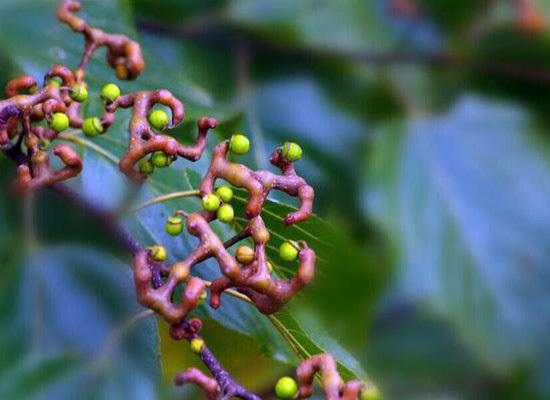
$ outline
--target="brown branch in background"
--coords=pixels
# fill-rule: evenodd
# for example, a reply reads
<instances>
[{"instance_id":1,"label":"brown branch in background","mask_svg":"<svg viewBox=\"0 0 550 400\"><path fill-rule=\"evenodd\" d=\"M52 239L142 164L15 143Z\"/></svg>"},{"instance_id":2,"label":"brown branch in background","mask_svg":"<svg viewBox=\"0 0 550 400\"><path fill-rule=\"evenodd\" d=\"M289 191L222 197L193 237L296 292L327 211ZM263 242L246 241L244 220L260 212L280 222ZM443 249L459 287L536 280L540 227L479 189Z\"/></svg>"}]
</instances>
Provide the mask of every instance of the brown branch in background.
<instances>
[{"instance_id":1,"label":"brown branch in background","mask_svg":"<svg viewBox=\"0 0 550 400\"><path fill-rule=\"evenodd\" d=\"M107 47L107 54L106 59L109 64L115 71L119 79L134 79L141 73L145 66L141 50L139 44L124 35L118 34L109 34L95 28L88 26L86 22L73 13L80 11L81 5L77 0L62 0L58 6L57 13L59 20L66 24L76 32L82 33L85 38L85 49L80 64L75 73L78 81L83 81L85 77L84 69L95 51L102 46Z\"/></svg>"}]
</instances>

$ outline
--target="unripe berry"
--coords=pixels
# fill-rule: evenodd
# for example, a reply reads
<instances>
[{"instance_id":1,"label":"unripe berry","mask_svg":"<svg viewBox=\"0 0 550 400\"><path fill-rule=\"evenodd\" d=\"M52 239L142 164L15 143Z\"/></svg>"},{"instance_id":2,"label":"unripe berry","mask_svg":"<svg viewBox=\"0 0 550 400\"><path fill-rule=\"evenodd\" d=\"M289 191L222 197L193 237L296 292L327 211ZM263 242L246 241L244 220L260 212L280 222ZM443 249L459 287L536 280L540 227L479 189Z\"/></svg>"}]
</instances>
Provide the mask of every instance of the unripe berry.
<instances>
[{"instance_id":1,"label":"unripe berry","mask_svg":"<svg viewBox=\"0 0 550 400\"><path fill-rule=\"evenodd\" d=\"M229 204L223 204L218 208L217 213L217 219L223 223L227 223L233 220L234 216L234 212L233 207Z\"/></svg>"},{"instance_id":2,"label":"unripe berry","mask_svg":"<svg viewBox=\"0 0 550 400\"><path fill-rule=\"evenodd\" d=\"M153 128L161 130L162 129L168 124L170 119L167 113L163 110L155 110L148 114L148 120L150 124Z\"/></svg>"},{"instance_id":3,"label":"unripe berry","mask_svg":"<svg viewBox=\"0 0 550 400\"><path fill-rule=\"evenodd\" d=\"M302 150L300 146L297 144L293 142L285 142L285 143L282 150L282 155L287 159L291 161L297 161L301 158L302 154Z\"/></svg>"},{"instance_id":4,"label":"unripe berry","mask_svg":"<svg viewBox=\"0 0 550 400\"><path fill-rule=\"evenodd\" d=\"M117 85L113 83L108 83L110 84L107 84L102 87L100 96L108 104L113 102L117 100L121 93L120 89Z\"/></svg>"},{"instance_id":5,"label":"unripe berry","mask_svg":"<svg viewBox=\"0 0 550 400\"><path fill-rule=\"evenodd\" d=\"M152 154L151 160L155 167L163 168L166 167L170 165L172 161L171 157L167 156L163 151L157 151Z\"/></svg>"},{"instance_id":6,"label":"unripe berry","mask_svg":"<svg viewBox=\"0 0 550 400\"><path fill-rule=\"evenodd\" d=\"M51 85L55 86L59 88L61 87L62 83L59 78L55 77L51 78L49 78L46 82L45 81L46 85Z\"/></svg>"},{"instance_id":7,"label":"unripe berry","mask_svg":"<svg viewBox=\"0 0 550 400\"><path fill-rule=\"evenodd\" d=\"M152 174L154 171L154 164L152 163L150 159L144 159L140 161L139 166L139 171L141 174L148 175Z\"/></svg>"},{"instance_id":8,"label":"unripe berry","mask_svg":"<svg viewBox=\"0 0 550 400\"><path fill-rule=\"evenodd\" d=\"M91 118L89 118L85 119L82 125L82 129L83 133L87 136L94 137L103 132L103 127L99 118L95 117Z\"/></svg>"},{"instance_id":9,"label":"unripe berry","mask_svg":"<svg viewBox=\"0 0 550 400\"><path fill-rule=\"evenodd\" d=\"M272 274L274 269L272 264L270 263L272 262L267 261L267 267L269 274Z\"/></svg>"},{"instance_id":10,"label":"unripe berry","mask_svg":"<svg viewBox=\"0 0 550 400\"><path fill-rule=\"evenodd\" d=\"M79 102L83 102L87 100L88 96L88 91L85 85L81 83L76 83L71 87L70 96L74 101Z\"/></svg>"},{"instance_id":11,"label":"unripe berry","mask_svg":"<svg viewBox=\"0 0 550 400\"><path fill-rule=\"evenodd\" d=\"M230 150L234 153L238 155L242 155L248 152L250 147L250 143L248 138L247 137L243 135L238 134L232 136L230 142Z\"/></svg>"},{"instance_id":12,"label":"unripe berry","mask_svg":"<svg viewBox=\"0 0 550 400\"><path fill-rule=\"evenodd\" d=\"M181 217L177 216L171 216L170 218L169 216L165 225L165 230L169 235L176 236L182 233L183 229L183 220Z\"/></svg>"},{"instance_id":13,"label":"unripe berry","mask_svg":"<svg viewBox=\"0 0 550 400\"><path fill-rule=\"evenodd\" d=\"M293 261L297 258L298 252L298 251L292 244L288 242L283 242L285 243L282 243L279 250L279 254L280 258L284 260L289 262Z\"/></svg>"},{"instance_id":14,"label":"unripe berry","mask_svg":"<svg viewBox=\"0 0 550 400\"><path fill-rule=\"evenodd\" d=\"M289 377L281 377L277 382L275 388L275 392L278 398L285 399L292 399L297 395L298 391L298 387L296 382L293 378Z\"/></svg>"},{"instance_id":15,"label":"unripe berry","mask_svg":"<svg viewBox=\"0 0 550 400\"><path fill-rule=\"evenodd\" d=\"M211 193L206 195L202 197L201 203L204 210L211 212L216 211L220 206L220 200L216 195Z\"/></svg>"},{"instance_id":16,"label":"unripe berry","mask_svg":"<svg viewBox=\"0 0 550 400\"><path fill-rule=\"evenodd\" d=\"M57 112L52 115L50 122L50 126L53 130L57 132L61 132L67 129L69 125L69 119L66 114L59 112Z\"/></svg>"},{"instance_id":17,"label":"unripe berry","mask_svg":"<svg viewBox=\"0 0 550 400\"><path fill-rule=\"evenodd\" d=\"M190 344L190 348L193 353L197 354L201 354L204 348L205 344L204 340L199 338L195 338L191 340Z\"/></svg>"},{"instance_id":18,"label":"unripe berry","mask_svg":"<svg viewBox=\"0 0 550 400\"><path fill-rule=\"evenodd\" d=\"M233 196L233 191L230 187L223 185L225 186L220 186L216 191L217 196L225 203L226 203L230 202Z\"/></svg>"},{"instance_id":19,"label":"unripe berry","mask_svg":"<svg viewBox=\"0 0 550 400\"><path fill-rule=\"evenodd\" d=\"M47 150L50 146L51 143L49 139L45 138L41 138L40 140L39 138L39 146L40 150Z\"/></svg>"},{"instance_id":20,"label":"unripe berry","mask_svg":"<svg viewBox=\"0 0 550 400\"><path fill-rule=\"evenodd\" d=\"M150 247L150 253L152 258L156 261L162 262L166 260L167 256L167 252L165 247L159 245L155 245Z\"/></svg>"},{"instance_id":21,"label":"unripe berry","mask_svg":"<svg viewBox=\"0 0 550 400\"><path fill-rule=\"evenodd\" d=\"M244 245L239 247L238 247L236 251L236 260L240 263L245 265L253 262L255 254L253 249L248 246Z\"/></svg>"},{"instance_id":22,"label":"unripe berry","mask_svg":"<svg viewBox=\"0 0 550 400\"><path fill-rule=\"evenodd\" d=\"M203 291L200 295L200 296L196 304L198 305L196 306L200 306L204 304L207 298L207 294L206 291Z\"/></svg>"},{"instance_id":23,"label":"unripe berry","mask_svg":"<svg viewBox=\"0 0 550 400\"><path fill-rule=\"evenodd\" d=\"M361 390L360 395L360 400L378 400L381 398L381 394L379 390L374 384L370 383L365 383L365 384Z\"/></svg>"}]
</instances>

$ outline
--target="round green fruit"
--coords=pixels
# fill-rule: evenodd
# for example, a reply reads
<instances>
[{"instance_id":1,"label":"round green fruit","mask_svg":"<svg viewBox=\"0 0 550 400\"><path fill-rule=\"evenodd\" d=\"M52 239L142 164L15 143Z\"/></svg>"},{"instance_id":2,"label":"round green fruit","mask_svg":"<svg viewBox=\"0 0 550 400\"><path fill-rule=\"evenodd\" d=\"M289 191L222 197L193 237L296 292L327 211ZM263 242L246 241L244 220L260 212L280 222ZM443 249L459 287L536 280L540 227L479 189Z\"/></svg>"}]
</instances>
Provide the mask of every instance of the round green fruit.
<instances>
[{"instance_id":1,"label":"round green fruit","mask_svg":"<svg viewBox=\"0 0 550 400\"><path fill-rule=\"evenodd\" d=\"M83 102L87 100L88 96L88 91L85 85L81 83L75 83L71 88L70 92L70 96L74 101L79 102Z\"/></svg>"},{"instance_id":2,"label":"round green fruit","mask_svg":"<svg viewBox=\"0 0 550 400\"><path fill-rule=\"evenodd\" d=\"M191 340L190 345L191 351L196 354L201 354L204 348L205 344L204 340L199 338L195 338Z\"/></svg>"},{"instance_id":3,"label":"round green fruit","mask_svg":"<svg viewBox=\"0 0 550 400\"><path fill-rule=\"evenodd\" d=\"M90 137L94 137L103 132L103 127L99 118L95 117L91 118L89 118L85 119L82 125L82 130L85 135Z\"/></svg>"},{"instance_id":4,"label":"round green fruit","mask_svg":"<svg viewBox=\"0 0 550 400\"><path fill-rule=\"evenodd\" d=\"M227 223L233 220L234 216L234 212L233 207L229 204L223 204L218 208L217 213L217 219L223 223Z\"/></svg>"},{"instance_id":5,"label":"round green fruit","mask_svg":"<svg viewBox=\"0 0 550 400\"><path fill-rule=\"evenodd\" d=\"M167 221L165 225L165 230L168 234L172 236L176 236L182 233L184 224L183 225L183 220L181 217L177 216L172 216L167 219Z\"/></svg>"},{"instance_id":6,"label":"round green fruit","mask_svg":"<svg viewBox=\"0 0 550 400\"><path fill-rule=\"evenodd\" d=\"M280 258L286 261L290 262L296 260L298 254L298 250L289 242L285 242L283 243L282 243L279 249L279 254Z\"/></svg>"},{"instance_id":7,"label":"round green fruit","mask_svg":"<svg viewBox=\"0 0 550 400\"><path fill-rule=\"evenodd\" d=\"M225 203L226 203L230 202L233 196L233 191L230 187L223 185L225 186L220 186L216 191L217 196Z\"/></svg>"},{"instance_id":8,"label":"round green fruit","mask_svg":"<svg viewBox=\"0 0 550 400\"><path fill-rule=\"evenodd\" d=\"M281 377L277 382L275 388L275 392L278 398L283 399L293 399L298 393L298 387L296 382L293 378L289 377Z\"/></svg>"},{"instance_id":9,"label":"round green fruit","mask_svg":"<svg viewBox=\"0 0 550 400\"><path fill-rule=\"evenodd\" d=\"M162 168L166 167L170 165L172 161L171 157L167 156L163 151L157 151L152 154L151 159L152 162L155 167Z\"/></svg>"},{"instance_id":10,"label":"round green fruit","mask_svg":"<svg viewBox=\"0 0 550 400\"><path fill-rule=\"evenodd\" d=\"M65 130L69 127L69 119L67 115L63 113L59 112L55 112L51 117L50 123L50 127L55 131L57 132L61 132Z\"/></svg>"},{"instance_id":11,"label":"round green fruit","mask_svg":"<svg viewBox=\"0 0 550 400\"><path fill-rule=\"evenodd\" d=\"M121 93L120 89L117 85L113 83L108 83L110 84L107 84L102 87L100 96L105 102L109 104L117 100L119 97Z\"/></svg>"},{"instance_id":12,"label":"round green fruit","mask_svg":"<svg viewBox=\"0 0 550 400\"><path fill-rule=\"evenodd\" d=\"M151 126L154 128L159 130L164 129L169 122L170 119L168 115L165 111L161 110L155 110L148 114L148 120Z\"/></svg>"},{"instance_id":13,"label":"round green fruit","mask_svg":"<svg viewBox=\"0 0 550 400\"><path fill-rule=\"evenodd\" d=\"M200 306L204 304L207 298L207 294L206 291L203 291L200 295L200 296L196 304L198 305L196 306Z\"/></svg>"},{"instance_id":14,"label":"round green fruit","mask_svg":"<svg viewBox=\"0 0 550 400\"><path fill-rule=\"evenodd\" d=\"M242 155L247 153L249 151L250 147L250 142L249 140L246 136L238 134L232 136L230 142L230 150L234 153L238 155Z\"/></svg>"},{"instance_id":15,"label":"round green fruit","mask_svg":"<svg viewBox=\"0 0 550 400\"><path fill-rule=\"evenodd\" d=\"M379 390L374 384L370 383L366 383L363 387L360 393L360 400L378 400L381 398L381 394Z\"/></svg>"},{"instance_id":16,"label":"round green fruit","mask_svg":"<svg viewBox=\"0 0 550 400\"><path fill-rule=\"evenodd\" d=\"M211 193L206 195L202 197L201 204L203 209L210 212L217 211L220 206L220 200L216 195Z\"/></svg>"},{"instance_id":17,"label":"round green fruit","mask_svg":"<svg viewBox=\"0 0 550 400\"><path fill-rule=\"evenodd\" d=\"M144 159L140 161L139 166L139 172L144 175L149 175L153 173L154 171L154 165L151 161L150 159Z\"/></svg>"},{"instance_id":18,"label":"round green fruit","mask_svg":"<svg viewBox=\"0 0 550 400\"><path fill-rule=\"evenodd\" d=\"M302 154L302 150L300 146L297 144L293 142L286 142L283 147L282 151L282 155L287 159L291 161L297 161L301 158Z\"/></svg>"},{"instance_id":19,"label":"round green fruit","mask_svg":"<svg viewBox=\"0 0 550 400\"><path fill-rule=\"evenodd\" d=\"M167 256L167 252L165 247L159 245L155 245L150 248L150 253L152 258L156 261L163 262L166 260Z\"/></svg>"}]
</instances>

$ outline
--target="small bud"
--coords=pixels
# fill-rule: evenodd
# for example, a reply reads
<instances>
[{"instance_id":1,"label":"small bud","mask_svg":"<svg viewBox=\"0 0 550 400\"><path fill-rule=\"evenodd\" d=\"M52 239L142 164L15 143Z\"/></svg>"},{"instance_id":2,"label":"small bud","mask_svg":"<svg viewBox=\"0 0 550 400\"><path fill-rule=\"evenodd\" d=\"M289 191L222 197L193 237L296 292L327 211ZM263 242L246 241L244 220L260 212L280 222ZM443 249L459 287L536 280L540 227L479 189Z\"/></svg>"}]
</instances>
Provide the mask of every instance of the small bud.
<instances>
[{"instance_id":1,"label":"small bud","mask_svg":"<svg viewBox=\"0 0 550 400\"><path fill-rule=\"evenodd\" d=\"M66 114L59 112L57 112L52 115L50 122L50 126L53 130L57 132L61 132L67 129L69 125L69 119Z\"/></svg>"},{"instance_id":2,"label":"small bud","mask_svg":"<svg viewBox=\"0 0 550 400\"><path fill-rule=\"evenodd\" d=\"M140 161L139 166L139 171L141 174L148 175L152 174L154 171L154 164L152 163L150 159L144 159Z\"/></svg>"},{"instance_id":3,"label":"small bud","mask_svg":"<svg viewBox=\"0 0 550 400\"><path fill-rule=\"evenodd\" d=\"M150 253L152 258L156 261L163 262L166 260L167 256L167 252L165 247L159 245L155 245L150 247Z\"/></svg>"},{"instance_id":4,"label":"small bud","mask_svg":"<svg viewBox=\"0 0 550 400\"><path fill-rule=\"evenodd\" d=\"M297 144L293 142L286 142L283 147L282 152L283 157L291 161L297 161L301 158L302 154L302 150L300 146Z\"/></svg>"},{"instance_id":5,"label":"small bud","mask_svg":"<svg viewBox=\"0 0 550 400\"><path fill-rule=\"evenodd\" d=\"M293 399L297 395L298 391L298 387L296 382L293 378L289 377L281 377L277 382L275 388L275 392L278 398L285 399Z\"/></svg>"},{"instance_id":6,"label":"small bud","mask_svg":"<svg viewBox=\"0 0 550 400\"><path fill-rule=\"evenodd\" d=\"M240 263L244 265L246 265L252 263L254 259L255 255L255 253L253 249L248 246L244 245L239 247L238 247L236 251L236 260Z\"/></svg>"},{"instance_id":7,"label":"small bud","mask_svg":"<svg viewBox=\"0 0 550 400\"><path fill-rule=\"evenodd\" d=\"M121 93L120 89L117 85L113 83L110 83L103 86L100 96L107 104L109 104L117 100Z\"/></svg>"},{"instance_id":8,"label":"small bud","mask_svg":"<svg viewBox=\"0 0 550 400\"><path fill-rule=\"evenodd\" d=\"M76 83L71 87L70 96L74 101L79 102L83 102L87 100L88 96L88 91L85 85L81 83Z\"/></svg>"},{"instance_id":9,"label":"small bud","mask_svg":"<svg viewBox=\"0 0 550 400\"><path fill-rule=\"evenodd\" d=\"M183 220L181 217L177 216L171 216L170 218L169 216L165 225L165 230L169 235L176 236L182 233L183 229Z\"/></svg>"},{"instance_id":10,"label":"small bud","mask_svg":"<svg viewBox=\"0 0 550 400\"><path fill-rule=\"evenodd\" d=\"M167 156L163 151L157 151L152 154L151 160L155 167L162 168L169 166L170 165L172 161L171 157Z\"/></svg>"},{"instance_id":11,"label":"small bud","mask_svg":"<svg viewBox=\"0 0 550 400\"><path fill-rule=\"evenodd\" d=\"M225 203L226 203L230 202L233 196L233 191L230 187L223 185L225 186L220 186L216 191L217 196Z\"/></svg>"},{"instance_id":12,"label":"small bud","mask_svg":"<svg viewBox=\"0 0 550 400\"><path fill-rule=\"evenodd\" d=\"M214 194L208 194L204 196L203 196L201 201L202 207L205 210L211 212L216 211L220 206L220 201L218 197Z\"/></svg>"},{"instance_id":13,"label":"small bud","mask_svg":"<svg viewBox=\"0 0 550 400\"><path fill-rule=\"evenodd\" d=\"M191 340L190 344L190 348L193 353L197 354L201 354L205 346L205 343L203 339L197 338L195 338Z\"/></svg>"},{"instance_id":14,"label":"small bud","mask_svg":"<svg viewBox=\"0 0 550 400\"><path fill-rule=\"evenodd\" d=\"M293 261L297 258L298 252L298 250L289 242L286 242L282 243L279 250L279 254L280 258L284 260L289 262Z\"/></svg>"},{"instance_id":15,"label":"small bud","mask_svg":"<svg viewBox=\"0 0 550 400\"><path fill-rule=\"evenodd\" d=\"M249 139L246 136L238 134L232 136L230 142L230 150L234 153L238 155L242 155L247 153L249 151L250 145Z\"/></svg>"},{"instance_id":16,"label":"small bud","mask_svg":"<svg viewBox=\"0 0 550 400\"><path fill-rule=\"evenodd\" d=\"M99 118L95 117L91 118L89 118L85 119L82 125L82 129L83 133L87 136L94 137L103 132L103 127Z\"/></svg>"},{"instance_id":17,"label":"small bud","mask_svg":"<svg viewBox=\"0 0 550 400\"><path fill-rule=\"evenodd\" d=\"M217 219L223 223L227 223L233 220L234 216L234 212L233 207L229 204L223 204L218 208L217 213Z\"/></svg>"},{"instance_id":18,"label":"small bud","mask_svg":"<svg viewBox=\"0 0 550 400\"><path fill-rule=\"evenodd\" d=\"M148 114L148 120L150 124L153 128L158 129L160 130L165 128L165 127L169 122L170 119L168 115L165 111L161 110L155 110Z\"/></svg>"}]
</instances>

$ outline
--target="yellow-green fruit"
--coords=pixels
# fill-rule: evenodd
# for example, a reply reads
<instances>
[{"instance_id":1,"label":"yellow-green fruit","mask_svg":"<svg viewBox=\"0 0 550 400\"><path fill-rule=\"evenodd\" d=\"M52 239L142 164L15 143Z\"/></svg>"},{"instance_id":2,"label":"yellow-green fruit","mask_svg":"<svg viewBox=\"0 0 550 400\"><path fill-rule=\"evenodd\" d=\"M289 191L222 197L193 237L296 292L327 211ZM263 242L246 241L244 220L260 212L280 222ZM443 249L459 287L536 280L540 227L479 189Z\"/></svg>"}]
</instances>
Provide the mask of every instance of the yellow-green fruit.
<instances>
[{"instance_id":1,"label":"yellow-green fruit","mask_svg":"<svg viewBox=\"0 0 550 400\"><path fill-rule=\"evenodd\" d=\"M230 202L233 196L233 191L230 187L223 185L225 186L220 186L216 191L216 193L221 200L225 203L226 203Z\"/></svg>"},{"instance_id":2,"label":"yellow-green fruit","mask_svg":"<svg viewBox=\"0 0 550 400\"><path fill-rule=\"evenodd\" d=\"M201 203L204 210L211 212L216 211L220 206L220 200L216 195L211 193L206 195L202 197Z\"/></svg>"},{"instance_id":3,"label":"yellow-green fruit","mask_svg":"<svg viewBox=\"0 0 550 400\"><path fill-rule=\"evenodd\" d=\"M107 84L102 87L100 97L107 103L111 103L117 100L121 93L120 89L117 85L113 83L108 83L110 84Z\"/></svg>"},{"instance_id":4,"label":"yellow-green fruit","mask_svg":"<svg viewBox=\"0 0 550 400\"><path fill-rule=\"evenodd\" d=\"M274 269L273 268L273 264L272 266L271 262L267 261L267 267L269 274L272 274Z\"/></svg>"},{"instance_id":5,"label":"yellow-green fruit","mask_svg":"<svg viewBox=\"0 0 550 400\"><path fill-rule=\"evenodd\" d=\"M297 258L298 252L298 251L292 244L288 242L283 242L285 243L282 243L279 250L279 254L280 258L284 260L289 262L293 261Z\"/></svg>"},{"instance_id":6,"label":"yellow-green fruit","mask_svg":"<svg viewBox=\"0 0 550 400\"><path fill-rule=\"evenodd\" d=\"M248 138L247 137L243 135L238 134L232 136L230 142L230 150L234 153L238 155L242 155L248 152L250 147L250 143Z\"/></svg>"},{"instance_id":7,"label":"yellow-green fruit","mask_svg":"<svg viewBox=\"0 0 550 400\"><path fill-rule=\"evenodd\" d=\"M144 159L140 161L139 166L139 171L141 174L148 175L152 174L154 171L154 164L152 163L150 159Z\"/></svg>"},{"instance_id":8,"label":"yellow-green fruit","mask_svg":"<svg viewBox=\"0 0 550 400\"><path fill-rule=\"evenodd\" d=\"M170 165L172 161L171 157L167 156L163 151L157 151L152 154L151 160L155 167L163 168L166 167Z\"/></svg>"},{"instance_id":9,"label":"yellow-green fruit","mask_svg":"<svg viewBox=\"0 0 550 400\"><path fill-rule=\"evenodd\" d=\"M51 142L49 139L45 138L41 138L40 140L39 138L39 146L40 150L47 150L50 146Z\"/></svg>"},{"instance_id":10,"label":"yellow-green fruit","mask_svg":"<svg viewBox=\"0 0 550 400\"><path fill-rule=\"evenodd\" d=\"M195 338L191 340L190 345L191 351L196 354L201 354L204 348L205 344L204 340L199 338Z\"/></svg>"},{"instance_id":11,"label":"yellow-green fruit","mask_svg":"<svg viewBox=\"0 0 550 400\"><path fill-rule=\"evenodd\" d=\"M234 215L234 211L232 206L229 204L223 204L218 208L217 213L217 219L223 223L227 223L233 220Z\"/></svg>"},{"instance_id":12,"label":"yellow-green fruit","mask_svg":"<svg viewBox=\"0 0 550 400\"><path fill-rule=\"evenodd\" d=\"M170 119L168 115L165 111L161 110L155 110L148 114L148 120L152 127L156 129L162 129L169 123L169 119Z\"/></svg>"},{"instance_id":13,"label":"yellow-green fruit","mask_svg":"<svg viewBox=\"0 0 550 400\"><path fill-rule=\"evenodd\" d=\"M248 246L244 245L239 247L238 247L236 251L236 260L240 263L245 265L253 262L255 255L254 250Z\"/></svg>"},{"instance_id":14,"label":"yellow-green fruit","mask_svg":"<svg viewBox=\"0 0 550 400\"><path fill-rule=\"evenodd\" d=\"M57 132L61 132L67 129L69 125L69 119L66 114L59 112L57 112L52 115L50 122L50 126L53 130Z\"/></svg>"},{"instance_id":15,"label":"yellow-green fruit","mask_svg":"<svg viewBox=\"0 0 550 400\"><path fill-rule=\"evenodd\" d=\"M283 147L282 153L285 158L291 161L297 161L301 158L302 154L302 150L300 146L297 144L293 142L286 142Z\"/></svg>"},{"instance_id":16,"label":"yellow-green fruit","mask_svg":"<svg viewBox=\"0 0 550 400\"><path fill-rule=\"evenodd\" d=\"M381 398L381 394L379 390L374 384L370 383L366 383L363 387L360 393L360 400L378 400Z\"/></svg>"},{"instance_id":17,"label":"yellow-green fruit","mask_svg":"<svg viewBox=\"0 0 550 400\"><path fill-rule=\"evenodd\" d=\"M172 216L167 219L167 221L165 225L165 230L169 235L176 236L182 233L183 229L183 220L181 217L177 216Z\"/></svg>"},{"instance_id":18,"label":"yellow-green fruit","mask_svg":"<svg viewBox=\"0 0 550 400\"><path fill-rule=\"evenodd\" d=\"M47 80L46 84L52 85L57 87L60 88L62 84L58 77L54 77Z\"/></svg>"},{"instance_id":19,"label":"yellow-green fruit","mask_svg":"<svg viewBox=\"0 0 550 400\"><path fill-rule=\"evenodd\" d=\"M166 260L167 256L167 252L165 247L158 245L150 247L151 257L156 261L162 262Z\"/></svg>"},{"instance_id":20,"label":"yellow-green fruit","mask_svg":"<svg viewBox=\"0 0 550 400\"><path fill-rule=\"evenodd\" d=\"M207 295L206 291L203 291L200 295L200 296L196 304L198 305L196 306L200 306L205 303L206 299L207 299Z\"/></svg>"},{"instance_id":21,"label":"yellow-green fruit","mask_svg":"<svg viewBox=\"0 0 550 400\"><path fill-rule=\"evenodd\" d=\"M88 96L88 91L85 85L81 83L76 83L71 87L70 96L71 98L77 102L83 102L87 100Z\"/></svg>"},{"instance_id":22,"label":"yellow-green fruit","mask_svg":"<svg viewBox=\"0 0 550 400\"><path fill-rule=\"evenodd\" d=\"M93 137L103 132L103 127L99 118L95 117L91 118L89 118L85 119L82 125L82 129L83 133L87 136Z\"/></svg>"},{"instance_id":23,"label":"yellow-green fruit","mask_svg":"<svg viewBox=\"0 0 550 400\"><path fill-rule=\"evenodd\" d=\"M275 388L275 392L278 398L283 399L292 399L297 395L298 391L298 387L296 382L293 378L289 377L281 377L277 382Z\"/></svg>"}]
</instances>

